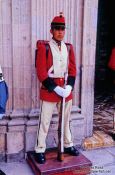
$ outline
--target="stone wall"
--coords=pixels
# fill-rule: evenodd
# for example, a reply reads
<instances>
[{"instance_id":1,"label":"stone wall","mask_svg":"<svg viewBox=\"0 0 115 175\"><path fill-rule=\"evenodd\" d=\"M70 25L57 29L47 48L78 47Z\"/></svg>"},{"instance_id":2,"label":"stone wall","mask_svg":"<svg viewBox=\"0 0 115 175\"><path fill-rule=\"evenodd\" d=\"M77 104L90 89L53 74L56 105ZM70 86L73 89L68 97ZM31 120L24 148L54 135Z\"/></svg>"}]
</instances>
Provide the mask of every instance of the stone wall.
<instances>
[{"instance_id":1,"label":"stone wall","mask_svg":"<svg viewBox=\"0 0 115 175\"><path fill-rule=\"evenodd\" d=\"M36 137L39 120L39 117L33 118L27 118L13 119L13 120L7 117L7 118L0 121L0 161L5 161L9 162L14 161L19 161L25 158L27 150L28 151L33 151L35 146L36 141ZM83 118L78 114L77 118L76 119L74 118L70 120L70 124L72 133L73 140L75 145L80 145L82 142L83 137L84 133L82 127L81 129L81 125L83 125ZM58 141L57 129L58 125L58 118L56 114L54 114L51 122L50 127L47 138L46 142L47 144L47 148L52 148L57 147ZM73 116L77 114L72 113L72 117ZM76 129L77 127L77 131L76 133Z\"/></svg>"},{"instance_id":2,"label":"stone wall","mask_svg":"<svg viewBox=\"0 0 115 175\"><path fill-rule=\"evenodd\" d=\"M48 0L1 0L0 3L0 63L2 66L4 76L9 88L9 98L6 113L6 118L0 121L0 161L10 161L24 158L26 152L34 149L37 127L39 118L40 108L39 90L40 84L36 77L35 62L35 55L36 41L39 39L49 40L51 37L50 32L50 24L53 17L63 11L66 20L67 26L65 38L65 42L69 42L73 44L76 58L77 70L77 75L75 87L73 94L73 103L71 123L71 127L74 144L80 144L85 137L91 135L93 130L93 114L94 92L95 52L97 21L98 0L90 1L92 0L66 0L62 1L52 0L50 4ZM55 147L57 140L57 130L58 118L55 111L54 112L47 139L47 147Z\"/></svg>"}]
</instances>

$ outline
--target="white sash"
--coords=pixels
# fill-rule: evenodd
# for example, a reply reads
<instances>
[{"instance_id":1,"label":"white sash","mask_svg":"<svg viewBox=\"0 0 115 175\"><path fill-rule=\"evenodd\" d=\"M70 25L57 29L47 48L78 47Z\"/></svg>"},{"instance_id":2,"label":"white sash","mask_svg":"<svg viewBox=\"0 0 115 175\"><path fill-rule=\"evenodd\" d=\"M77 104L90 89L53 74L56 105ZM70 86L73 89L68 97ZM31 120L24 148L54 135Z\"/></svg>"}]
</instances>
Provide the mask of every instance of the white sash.
<instances>
[{"instance_id":1,"label":"white sash","mask_svg":"<svg viewBox=\"0 0 115 175\"><path fill-rule=\"evenodd\" d=\"M62 77L62 78L64 77L64 73L68 70L65 69L67 69L67 65L68 53L66 44L62 41L61 42L61 51L60 51L58 46L56 42L52 39L49 43L51 49L53 60L53 67L50 68L48 72L49 77L59 78ZM54 72L55 73L51 73L52 69Z\"/></svg>"}]
</instances>

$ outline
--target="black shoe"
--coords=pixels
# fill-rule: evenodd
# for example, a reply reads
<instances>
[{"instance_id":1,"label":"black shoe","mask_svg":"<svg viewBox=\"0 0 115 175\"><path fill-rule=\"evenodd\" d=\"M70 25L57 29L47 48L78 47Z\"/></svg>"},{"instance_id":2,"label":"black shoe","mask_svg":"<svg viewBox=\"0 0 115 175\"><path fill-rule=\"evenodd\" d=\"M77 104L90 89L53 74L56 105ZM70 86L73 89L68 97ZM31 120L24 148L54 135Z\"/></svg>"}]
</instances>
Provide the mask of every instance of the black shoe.
<instances>
[{"instance_id":1,"label":"black shoe","mask_svg":"<svg viewBox=\"0 0 115 175\"><path fill-rule=\"evenodd\" d=\"M70 154L70 155L74 156L78 156L79 155L79 151L73 146L72 147L64 148L64 153Z\"/></svg>"},{"instance_id":2,"label":"black shoe","mask_svg":"<svg viewBox=\"0 0 115 175\"><path fill-rule=\"evenodd\" d=\"M0 175L6 175L1 169L0 171Z\"/></svg>"},{"instance_id":3,"label":"black shoe","mask_svg":"<svg viewBox=\"0 0 115 175\"><path fill-rule=\"evenodd\" d=\"M46 162L45 153L35 153L34 156L37 163L44 164Z\"/></svg>"}]
</instances>

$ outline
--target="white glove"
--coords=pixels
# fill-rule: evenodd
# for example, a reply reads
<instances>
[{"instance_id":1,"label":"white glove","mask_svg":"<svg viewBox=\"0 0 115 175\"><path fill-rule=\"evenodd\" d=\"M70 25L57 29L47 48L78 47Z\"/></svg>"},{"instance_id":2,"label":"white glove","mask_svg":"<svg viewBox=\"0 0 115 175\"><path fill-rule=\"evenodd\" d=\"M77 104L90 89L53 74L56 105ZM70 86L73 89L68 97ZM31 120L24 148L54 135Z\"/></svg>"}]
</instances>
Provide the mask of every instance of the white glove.
<instances>
[{"instance_id":1,"label":"white glove","mask_svg":"<svg viewBox=\"0 0 115 175\"><path fill-rule=\"evenodd\" d=\"M1 64L0 66L0 73L2 73Z\"/></svg>"},{"instance_id":2,"label":"white glove","mask_svg":"<svg viewBox=\"0 0 115 175\"><path fill-rule=\"evenodd\" d=\"M72 90L72 86L68 85L66 85L66 88L65 86L63 97L65 97L65 98L69 96Z\"/></svg>"},{"instance_id":3,"label":"white glove","mask_svg":"<svg viewBox=\"0 0 115 175\"><path fill-rule=\"evenodd\" d=\"M65 89L59 86L56 86L56 88L54 90L59 96L64 97L64 93Z\"/></svg>"},{"instance_id":4,"label":"white glove","mask_svg":"<svg viewBox=\"0 0 115 175\"><path fill-rule=\"evenodd\" d=\"M72 88L70 85L66 85L65 89L59 86L56 86L56 88L54 90L58 95L65 98L69 96L71 92Z\"/></svg>"},{"instance_id":5,"label":"white glove","mask_svg":"<svg viewBox=\"0 0 115 175\"><path fill-rule=\"evenodd\" d=\"M2 73L1 64L0 67L0 82L3 81L4 81L4 79Z\"/></svg>"}]
</instances>

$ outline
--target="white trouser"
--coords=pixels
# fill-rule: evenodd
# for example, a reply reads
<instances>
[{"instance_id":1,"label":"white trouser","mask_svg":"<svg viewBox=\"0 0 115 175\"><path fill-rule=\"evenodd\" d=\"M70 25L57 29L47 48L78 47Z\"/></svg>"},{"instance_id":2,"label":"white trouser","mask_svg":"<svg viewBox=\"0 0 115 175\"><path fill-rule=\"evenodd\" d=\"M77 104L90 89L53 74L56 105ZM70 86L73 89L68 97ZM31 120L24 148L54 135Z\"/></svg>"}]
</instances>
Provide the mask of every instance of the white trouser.
<instances>
[{"instance_id":1,"label":"white trouser","mask_svg":"<svg viewBox=\"0 0 115 175\"><path fill-rule=\"evenodd\" d=\"M60 106L60 101L59 103L55 102L52 102L42 101L41 114L41 115L39 123L37 135L37 139L35 147L35 152L37 153L41 153L45 152L46 146L46 139L50 124L54 108L56 107L54 106L57 106L58 112L59 114ZM69 147L73 146L73 144L71 134L70 127L69 123L71 110L72 106L72 100L69 101L65 103L65 107L64 124L64 147Z\"/></svg>"}]
</instances>

